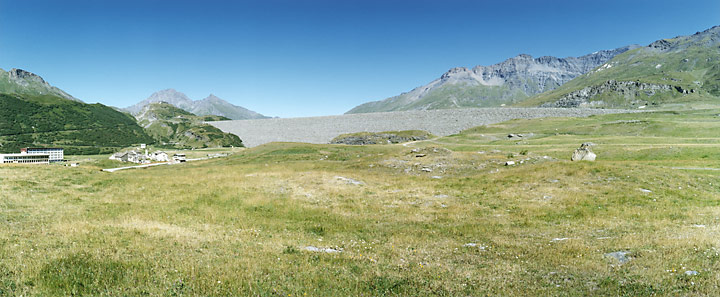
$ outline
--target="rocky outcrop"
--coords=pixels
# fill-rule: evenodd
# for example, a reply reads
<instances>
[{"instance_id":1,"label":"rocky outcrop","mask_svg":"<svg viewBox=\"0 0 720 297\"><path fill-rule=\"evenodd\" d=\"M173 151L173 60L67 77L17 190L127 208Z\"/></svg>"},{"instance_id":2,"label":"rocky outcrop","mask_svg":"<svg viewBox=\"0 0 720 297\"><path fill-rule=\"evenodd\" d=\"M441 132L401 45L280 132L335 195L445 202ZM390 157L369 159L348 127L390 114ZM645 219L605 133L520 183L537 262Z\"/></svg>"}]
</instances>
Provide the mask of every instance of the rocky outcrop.
<instances>
[{"instance_id":1,"label":"rocky outcrop","mask_svg":"<svg viewBox=\"0 0 720 297\"><path fill-rule=\"evenodd\" d=\"M603 84L586 87L580 90L568 93L556 101L542 104L541 107L559 107L563 108L582 107L599 107L604 105L605 103L601 101L593 100L596 96L606 93L612 92L629 100L630 102L641 95L651 97L659 93L672 92L677 92L681 94L695 93L695 89L685 89L679 86L675 86L666 84L653 84L634 81L621 81L609 80Z\"/></svg>"},{"instance_id":2,"label":"rocky outcrop","mask_svg":"<svg viewBox=\"0 0 720 297\"><path fill-rule=\"evenodd\" d=\"M12 68L8 73L10 79L21 85L28 85L30 81L38 82L43 84L47 84L41 77L33 73L20 69Z\"/></svg>"},{"instance_id":3,"label":"rocky outcrop","mask_svg":"<svg viewBox=\"0 0 720 297\"><path fill-rule=\"evenodd\" d=\"M592 151L591 147L595 144L587 142L589 143L583 143L579 148L575 150L571 157L571 161L595 161L596 157L596 154L592 152Z\"/></svg>"},{"instance_id":4,"label":"rocky outcrop","mask_svg":"<svg viewBox=\"0 0 720 297\"><path fill-rule=\"evenodd\" d=\"M357 133L342 135L335 138L329 143L333 144L361 145L380 144L392 144L423 140L429 139L432 135L424 131L402 131L400 132L391 132L369 133Z\"/></svg>"},{"instance_id":5,"label":"rocky outcrop","mask_svg":"<svg viewBox=\"0 0 720 297\"><path fill-rule=\"evenodd\" d=\"M346 113L360 113L386 111L417 110L471 107L491 107L514 102L555 88L603 64L619 54L639 46L634 45L610 50L606 50L579 57L560 58L549 56L535 58L525 53L491 66L476 66L471 69L464 67L452 68L437 79L424 86L416 88L409 92L380 101L366 103L354 108Z\"/></svg>"}]
</instances>

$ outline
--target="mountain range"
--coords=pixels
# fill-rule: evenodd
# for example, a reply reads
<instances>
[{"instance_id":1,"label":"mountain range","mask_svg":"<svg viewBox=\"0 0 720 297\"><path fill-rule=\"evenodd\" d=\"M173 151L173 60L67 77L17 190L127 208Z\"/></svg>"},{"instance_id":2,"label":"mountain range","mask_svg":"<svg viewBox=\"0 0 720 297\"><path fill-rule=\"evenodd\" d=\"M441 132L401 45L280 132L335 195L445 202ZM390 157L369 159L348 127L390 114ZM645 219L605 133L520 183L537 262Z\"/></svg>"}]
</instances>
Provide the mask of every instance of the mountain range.
<instances>
[{"instance_id":1,"label":"mountain range","mask_svg":"<svg viewBox=\"0 0 720 297\"><path fill-rule=\"evenodd\" d=\"M518 104L520 106L566 107L631 108L682 108L690 106L717 105L720 101L720 35L720 25L691 35L658 40L646 46L629 51L619 55L594 70L582 75L554 90L541 94Z\"/></svg>"},{"instance_id":2,"label":"mountain range","mask_svg":"<svg viewBox=\"0 0 720 297\"><path fill-rule=\"evenodd\" d=\"M266 116L239 106L234 105L216 96L211 94L207 97L201 100L194 101L184 94L173 89L166 89L154 93L144 100L136 104L124 109L134 115L140 113L144 107L152 103L165 102L173 105L188 112L199 116L206 115L214 115L223 116L233 120L250 119L257 119L268 118Z\"/></svg>"},{"instance_id":3,"label":"mountain range","mask_svg":"<svg viewBox=\"0 0 720 297\"><path fill-rule=\"evenodd\" d=\"M352 109L349 113L404 110L502 106L679 109L720 105L720 25L691 35L658 40L646 46L627 46L612 50L602 51L575 58L533 57L526 55L520 55L494 65L452 69L427 85L385 100L367 103ZM240 145L240 138L207 128L204 122L218 120L264 118L265 116L231 104L213 95L195 102L181 92L171 89L156 92L145 100L128 108L136 117L101 104L87 104L60 89L49 84L41 77L25 70L13 68L9 71L0 70L0 152L16 152L19 148L29 146L63 146L68 154L93 154L110 152L139 143L156 143L186 147Z\"/></svg>"},{"instance_id":4,"label":"mountain range","mask_svg":"<svg viewBox=\"0 0 720 297\"><path fill-rule=\"evenodd\" d=\"M720 96L720 25L707 30L690 35L658 40L647 46L630 45L612 50L601 51L579 57L559 58L548 56L536 58L522 54L491 66L477 66L471 69L460 67L454 68L428 84L399 95L382 100L361 104L346 113L360 113L389 111L508 106L625 108L649 108L667 106L686 106L690 104L718 104L716 97Z\"/></svg>"},{"instance_id":5,"label":"mountain range","mask_svg":"<svg viewBox=\"0 0 720 297\"><path fill-rule=\"evenodd\" d=\"M482 107L494 107L516 103L537 94L554 89L608 61L617 55L638 47L636 44L611 50L605 50L579 57L560 58L549 56L534 58L530 55L522 54L491 66L476 66L471 69L460 67L451 69L435 80L426 85L416 88L409 92L383 100L366 103L352 109L346 113L359 113L389 111Z\"/></svg>"}]
</instances>

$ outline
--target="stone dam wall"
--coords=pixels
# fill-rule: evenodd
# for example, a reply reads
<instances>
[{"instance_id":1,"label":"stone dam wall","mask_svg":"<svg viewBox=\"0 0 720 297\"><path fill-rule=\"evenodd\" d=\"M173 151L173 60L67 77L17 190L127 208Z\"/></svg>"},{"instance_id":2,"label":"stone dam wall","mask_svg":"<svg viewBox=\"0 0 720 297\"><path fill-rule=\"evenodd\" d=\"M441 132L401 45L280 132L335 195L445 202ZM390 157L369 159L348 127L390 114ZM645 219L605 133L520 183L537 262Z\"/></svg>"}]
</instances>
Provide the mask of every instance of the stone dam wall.
<instances>
[{"instance_id":1,"label":"stone dam wall","mask_svg":"<svg viewBox=\"0 0 720 297\"><path fill-rule=\"evenodd\" d=\"M546 117L583 117L600 114L635 112L627 110L566 108L475 108L471 109L457 109L389 112L294 118L280 118L207 122L223 131L239 136L247 147L252 147L271 142L287 142L328 143L335 137L341 134L360 132L376 132L406 130L423 130L439 136L445 136L455 134L463 130L478 126L502 122L507 120L523 118L528 119Z\"/></svg>"}]
</instances>

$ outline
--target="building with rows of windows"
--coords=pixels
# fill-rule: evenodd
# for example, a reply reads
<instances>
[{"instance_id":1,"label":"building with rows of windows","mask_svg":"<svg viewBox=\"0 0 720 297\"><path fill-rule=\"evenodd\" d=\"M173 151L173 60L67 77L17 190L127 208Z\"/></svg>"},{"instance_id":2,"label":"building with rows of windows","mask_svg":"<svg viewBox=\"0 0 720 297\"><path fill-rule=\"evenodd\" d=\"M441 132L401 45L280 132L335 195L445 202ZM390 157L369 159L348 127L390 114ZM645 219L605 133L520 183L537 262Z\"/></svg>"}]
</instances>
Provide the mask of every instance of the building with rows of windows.
<instances>
[{"instance_id":1,"label":"building with rows of windows","mask_svg":"<svg viewBox=\"0 0 720 297\"><path fill-rule=\"evenodd\" d=\"M22 148L20 154L0 154L0 164L14 163L21 164L47 164L55 162L62 162L64 159L64 150L61 148Z\"/></svg>"},{"instance_id":2,"label":"building with rows of windows","mask_svg":"<svg viewBox=\"0 0 720 297\"><path fill-rule=\"evenodd\" d=\"M21 148L21 154L36 155L45 155L45 154L49 155L49 163L58 162L62 162L64 159L64 148Z\"/></svg>"},{"instance_id":3,"label":"building with rows of windows","mask_svg":"<svg viewBox=\"0 0 720 297\"><path fill-rule=\"evenodd\" d=\"M5 163L3 164L11 163L24 164L28 163L37 164L48 164L50 163L48 154L0 154L0 163Z\"/></svg>"}]
</instances>

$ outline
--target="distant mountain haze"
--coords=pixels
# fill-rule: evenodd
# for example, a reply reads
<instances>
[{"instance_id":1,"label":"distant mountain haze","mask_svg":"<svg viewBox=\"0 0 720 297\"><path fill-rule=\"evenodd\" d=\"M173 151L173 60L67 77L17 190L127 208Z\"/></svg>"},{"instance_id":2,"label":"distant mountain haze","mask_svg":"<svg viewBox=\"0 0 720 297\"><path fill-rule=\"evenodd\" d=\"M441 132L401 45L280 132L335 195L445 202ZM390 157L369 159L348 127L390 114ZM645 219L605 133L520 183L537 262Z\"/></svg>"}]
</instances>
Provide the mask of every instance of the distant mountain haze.
<instances>
[{"instance_id":1,"label":"distant mountain haze","mask_svg":"<svg viewBox=\"0 0 720 297\"><path fill-rule=\"evenodd\" d=\"M200 116L205 115L214 115L223 116L233 120L250 119L257 119L268 118L266 116L239 106L234 105L216 96L211 94L207 97L201 100L194 101L184 94L173 89L166 89L154 93L146 99L125 109L127 111L135 115L142 111L144 107L151 103L166 102L186 111Z\"/></svg>"}]
</instances>

